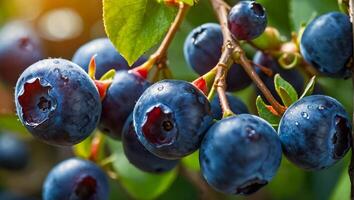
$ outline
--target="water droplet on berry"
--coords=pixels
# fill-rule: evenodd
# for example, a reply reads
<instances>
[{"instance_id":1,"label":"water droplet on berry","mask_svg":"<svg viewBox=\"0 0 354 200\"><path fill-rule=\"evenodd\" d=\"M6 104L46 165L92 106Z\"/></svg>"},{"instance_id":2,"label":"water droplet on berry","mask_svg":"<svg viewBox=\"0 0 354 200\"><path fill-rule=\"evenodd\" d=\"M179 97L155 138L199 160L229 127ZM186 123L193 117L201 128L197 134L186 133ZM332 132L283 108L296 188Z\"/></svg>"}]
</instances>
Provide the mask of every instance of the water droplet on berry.
<instances>
[{"instance_id":1,"label":"water droplet on berry","mask_svg":"<svg viewBox=\"0 0 354 200\"><path fill-rule=\"evenodd\" d=\"M295 125L298 126L299 126L299 122L295 122Z\"/></svg>"},{"instance_id":2,"label":"water droplet on berry","mask_svg":"<svg viewBox=\"0 0 354 200\"><path fill-rule=\"evenodd\" d=\"M303 112L301 114L303 118L308 119L310 119L310 116L307 114L309 113Z\"/></svg>"},{"instance_id":3,"label":"water droplet on berry","mask_svg":"<svg viewBox=\"0 0 354 200\"><path fill-rule=\"evenodd\" d=\"M251 127L246 127L247 137L252 141L256 141L260 139L260 134L259 134Z\"/></svg>"},{"instance_id":4,"label":"water droplet on berry","mask_svg":"<svg viewBox=\"0 0 354 200\"><path fill-rule=\"evenodd\" d=\"M322 105L321 105L319 106L318 107L319 110L324 110L326 108Z\"/></svg>"}]
</instances>

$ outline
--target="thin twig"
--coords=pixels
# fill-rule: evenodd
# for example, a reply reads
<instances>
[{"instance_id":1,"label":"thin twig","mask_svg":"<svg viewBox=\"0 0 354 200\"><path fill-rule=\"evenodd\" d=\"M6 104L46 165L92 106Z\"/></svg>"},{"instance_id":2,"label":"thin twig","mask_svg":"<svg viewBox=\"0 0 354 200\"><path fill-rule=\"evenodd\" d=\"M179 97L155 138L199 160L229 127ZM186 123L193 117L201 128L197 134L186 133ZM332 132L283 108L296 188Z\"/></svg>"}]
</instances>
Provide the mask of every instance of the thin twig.
<instances>
[{"instance_id":1,"label":"thin twig","mask_svg":"<svg viewBox=\"0 0 354 200\"><path fill-rule=\"evenodd\" d=\"M175 18L162 42L157 50L151 57L155 58L157 61L158 64L161 59L161 62L165 62L167 60L165 59L167 56L167 51L175 35L183 21L186 14L190 6L184 3L180 2L179 5L179 10Z\"/></svg>"},{"instance_id":2,"label":"thin twig","mask_svg":"<svg viewBox=\"0 0 354 200\"><path fill-rule=\"evenodd\" d=\"M285 112L286 108L279 103L273 96L269 90L265 85L253 68L245 53L240 46L240 44L232 37L227 25L228 8L226 3L222 0L210 0L213 7L214 11L218 18L220 23L223 35L224 41L223 53L218 64L218 71L215 82L220 100L220 102L224 112L224 116L229 114L231 110L229 108L225 93L226 86L225 81L226 72L234 60L240 64L263 94L268 101L272 106L280 115Z\"/></svg>"}]
</instances>

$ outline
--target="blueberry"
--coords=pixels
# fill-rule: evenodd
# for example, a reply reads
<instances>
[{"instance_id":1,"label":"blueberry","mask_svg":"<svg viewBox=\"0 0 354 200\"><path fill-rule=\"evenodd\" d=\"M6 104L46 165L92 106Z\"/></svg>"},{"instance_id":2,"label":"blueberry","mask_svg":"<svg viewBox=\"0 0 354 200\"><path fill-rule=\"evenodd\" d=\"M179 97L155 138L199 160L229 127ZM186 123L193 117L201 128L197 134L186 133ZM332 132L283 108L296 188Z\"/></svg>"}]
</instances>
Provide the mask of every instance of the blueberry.
<instances>
[{"instance_id":1,"label":"blueberry","mask_svg":"<svg viewBox=\"0 0 354 200\"><path fill-rule=\"evenodd\" d=\"M281 140L284 152L288 159L301 168L309 170L317 170L327 168L334 164L343 157L350 148L351 136L351 127L348 115L341 104L336 100L328 96L320 95L312 95L299 100L288 108L281 119L278 132Z\"/></svg>"},{"instance_id":2,"label":"blueberry","mask_svg":"<svg viewBox=\"0 0 354 200\"><path fill-rule=\"evenodd\" d=\"M231 94L232 93L226 93L226 96L231 109L235 114L238 114L249 113L247 106L239 99ZM222 109L220 103L219 97L216 95L211 102L211 112L214 119L220 120L222 117Z\"/></svg>"},{"instance_id":3,"label":"blueberry","mask_svg":"<svg viewBox=\"0 0 354 200\"><path fill-rule=\"evenodd\" d=\"M229 117L216 122L208 131L201 144L199 157L202 174L208 183L214 188L222 192L229 194L239 194L248 195L257 191L272 179L280 165L282 155L281 144L276 132L269 123L259 117L248 114L241 114L241 115Z\"/></svg>"},{"instance_id":4,"label":"blueberry","mask_svg":"<svg viewBox=\"0 0 354 200\"><path fill-rule=\"evenodd\" d=\"M353 50L352 47L352 25L348 16L342 13L336 12L330 12L315 19L307 26L302 36L300 47L301 52L305 60L311 64L321 72L332 77L339 77L348 78L351 74L351 70L348 66L351 59Z\"/></svg>"},{"instance_id":5,"label":"blueberry","mask_svg":"<svg viewBox=\"0 0 354 200\"><path fill-rule=\"evenodd\" d=\"M97 166L92 162L75 158L73 158L63 161L57 165L51 170L46 179L43 186L43 199L47 200L108 200L108 195L109 189L108 180L104 172Z\"/></svg>"},{"instance_id":6,"label":"blueberry","mask_svg":"<svg viewBox=\"0 0 354 200\"><path fill-rule=\"evenodd\" d=\"M7 24L1 29L0 34L0 78L11 86L15 85L17 80L20 75L27 67L36 62L44 58L43 48L41 42L39 38L29 24L21 21L15 21Z\"/></svg>"},{"instance_id":7,"label":"blueberry","mask_svg":"<svg viewBox=\"0 0 354 200\"><path fill-rule=\"evenodd\" d=\"M213 23L206 23L192 30L186 39L184 45L184 55L187 62L190 67L196 72L200 75L202 75L206 73L216 66L222 53L221 51L223 43L223 38L221 30L220 25ZM227 91L233 91L240 90L250 85L252 81L242 67L238 64L233 64L228 74L227 79Z\"/></svg>"},{"instance_id":8,"label":"blueberry","mask_svg":"<svg viewBox=\"0 0 354 200\"><path fill-rule=\"evenodd\" d=\"M139 99L134 109L133 117L136 130L140 142L152 153L162 158L175 160L190 154L199 148L202 139L206 131L212 123L212 118L210 110L210 105L204 94L198 89L188 82L177 80L163 80L153 85L146 90Z\"/></svg>"},{"instance_id":9,"label":"blueberry","mask_svg":"<svg viewBox=\"0 0 354 200\"><path fill-rule=\"evenodd\" d=\"M25 70L19 79L16 86L15 96L16 108L19 119L32 134L37 138L49 144L56 145L73 145L80 142L90 135L97 126L101 112L101 104L99 95L96 87L85 71L75 64L69 61L62 59L44 59L32 65Z\"/></svg>"},{"instance_id":10,"label":"blueberry","mask_svg":"<svg viewBox=\"0 0 354 200\"><path fill-rule=\"evenodd\" d=\"M274 75L278 73L280 76L291 84L297 92L299 94L303 93L304 85L304 79L300 72L295 69L286 70L286 69L281 68L280 64L274 58L267 54L263 53L259 50L254 56L253 61L254 63L268 68L272 70L273 74L271 77L267 75L263 72L257 67L255 68L257 73L262 80L266 86L270 91L277 101L281 102L281 100L275 89L274 80ZM267 102L260 90L257 87L256 90L257 94L262 96L263 100Z\"/></svg>"},{"instance_id":11,"label":"blueberry","mask_svg":"<svg viewBox=\"0 0 354 200\"><path fill-rule=\"evenodd\" d=\"M178 164L178 160L168 160L160 158L149 152L140 142L137 137L133 123L133 117L134 116L130 115L125 124L122 133L122 140L123 144L124 152L127 158L132 164L138 168L143 171L154 173L160 173L168 171L174 168Z\"/></svg>"},{"instance_id":12,"label":"blueberry","mask_svg":"<svg viewBox=\"0 0 354 200\"><path fill-rule=\"evenodd\" d=\"M149 87L150 83L143 78L133 72L130 72L125 70L117 71L117 72L113 80L113 82L107 91L107 93L102 103L102 112L100 121L99 125L99 129L103 132L115 139L120 139L123 127L125 122L130 114L133 110L136 102L141 95L145 89Z\"/></svg>"},{"instance_id":13,"label":"blueberry","mask_svg":"<svg viewBox=\"0 0 354 200\"><path fill-rule=\"evenodd\" d=\"M264 31L267 25L267 16L264 7L260 4L254 1L241 1L235 5L231 10L228 17L228 26L230 30L234 37L235 37L239 40L252 40L261 35Z\"/></svg>"},{"instance_id":14,"label":"blueberry","mask_svg":"<svg viewBox=\"0 0 354 200\"><path fill-rule=\"evenodd\" d=\"M97 55L95 59L96 63L96 77L99 78L103 75L108 71L112 69L119 70L128 70L129 66L126 60L120 54L115 48L111 42L108 38L101 38L90 41L79 48L73 56L72 61L85 69L86 73L88 71L88 67L92 56ZM146 61L146 57L140 57L136 63L134 63L132 67L138 66L142 64Z\"/></svg>"},{"instance_id":15,"label":"blueberry","mask_svg":"<svg viewBox=\"0 0 354 200\"><path fill-rule=\"evenodd\" d=\"M26 167L29 161L29 154L27 145L12 134L3 133L1 134L0 135L0 168L2 168L10 170L20 170Z\"/></svg>"}]
</instances>

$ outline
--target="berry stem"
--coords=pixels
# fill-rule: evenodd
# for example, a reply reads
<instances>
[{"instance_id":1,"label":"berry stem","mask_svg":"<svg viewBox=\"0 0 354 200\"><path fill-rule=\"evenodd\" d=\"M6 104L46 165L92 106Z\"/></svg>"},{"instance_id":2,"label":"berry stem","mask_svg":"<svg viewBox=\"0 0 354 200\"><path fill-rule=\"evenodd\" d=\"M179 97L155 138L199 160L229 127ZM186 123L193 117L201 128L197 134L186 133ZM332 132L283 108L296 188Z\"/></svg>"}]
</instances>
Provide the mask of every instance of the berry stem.
<instances>
[{"instance_id":1,"label":"berry stem","mask_svg":"<svg viewBox=\"0 0 354 200\"><path fill-rule=\"evenodd\" d=\"M221 27L223 35L224 41L224 50L219 62L218 72L214 83L217 89L222 107L224 112L224 116L229 114L230 111L227 101L225 93L225 78L227 70L231 64L235 61L241 65L253 81L263 94L268 101L277 112L277 113L282 114L285 112L286 108L279 103L273 96L263 82L259 77L253 68L250 61L246 56L239 43L232 37L230 32L228 28L228 22L227 18L228 14L228 8L226 3L222 0L210 0L215 13L219 20Z\"/></svg>"},{"instance_id":2,"label":"berry stem","mask_svg":"<svg viewBox=\"0 0 354 200\"><path fill-rule=\"evenodd\" d=\"M166 35L161 44L155 53L151 55L150 59L154 59L158 65L161 62L166 62L167 52L168 49L177 31L182 23L187 12L190 6L182 2L180 2L179 5L179 9L177 14Z\"/></svg>"},{"instance_id":3,"label":"berry stem","mask_svg":"<svg viewBox=\"0 0 354 200\"><path fill-rule=\"evenodd\" d=\"M353 200L354 198L354 156L353 152L354 142L354 129L352 129L351 137L352 139L352 152L351 159L348 171L351 184L351 199ZM352 28L354 31L354 0L350 0L349 3L349 13L352 24ZM352 62L352 67L351 65L352 71L352 79L353 89L354 87L354 62ZM352 123L354 126L354 111L353 113ZM354 95L353 97L353 106L354 104ZM354 39L353 41L353 49L354 47ZM354 38L354 32L353 34L353 40ZM354 56L354 51L353 53L353 58Z\"/></svg>"}]
</instances>

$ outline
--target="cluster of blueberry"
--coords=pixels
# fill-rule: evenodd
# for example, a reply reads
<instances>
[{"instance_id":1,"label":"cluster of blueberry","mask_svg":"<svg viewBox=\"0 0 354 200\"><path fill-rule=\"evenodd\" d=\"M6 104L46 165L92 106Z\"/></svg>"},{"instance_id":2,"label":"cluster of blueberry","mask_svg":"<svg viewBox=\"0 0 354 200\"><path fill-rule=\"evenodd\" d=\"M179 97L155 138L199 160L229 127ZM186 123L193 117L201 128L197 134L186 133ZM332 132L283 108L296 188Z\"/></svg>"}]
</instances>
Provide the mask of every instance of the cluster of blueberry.
<instances>
[{"instance_id":1,"label":"cluster of blueberry","mask_svg":"<svg viewBox=\"0 0 354 200\"><path fill-rule=\"evenodd\" d=\"M288 108L282 117L277 132L268 122L257 116L248 114L248 110L244 103L229 93L227 97L232 110L236 115L222 119L222 110L217 96L210 102L202 91L191 83L179 80L164 80L151 84L144 75L134 68L129 68L127 62L115 49L107 38L94 40L82 46L75 54L72 61L61 59L46 59L38 61L27 68L18 79L15 92L16 109L19 119L33 136L46 143L57 146L71 146L79 143L88 137L96 128L114 139L122 140L125 154L129 161L138 168L144 171L155 173L165 172L175 167L180 159L200 149L199 159L202 174L207 182L216 189L227 194L252 194L270 181L278 170L283 153L296 165L304 169L317 170L330 167L343 157L351 146L351 127L348 115L341 104L333 98L322 95L313 95L300 99ZM352 55L352 31L349 17L340 13L330 13L317 18L309 24L303 34L300 47L304 59L324 74L337 77L347 77L350 71L346 66ZM103 171L92 162L74 158L62 162L52 170L45 181L43 193L45 199L108 199L108 180ZM211 22L196 28L189 34L184 45L184 55L189 65L200 75L207 73L217 64L222 53L223 37L220 26ZM241 1L232 8L228 17L228 27L235 39L250 41L262 34L267 26L267 16L264 8L259 3L252 1ZM270 55L260 51L253 57L257 73L265 84L278 99L274 86L273 77L265 74L256 66L264 66L284 76L300 93L304 86L304 79L298 71L282 69L277 60ZM238 91L253 83L240 64L233 64L228 72L227 91ZM94 80L88 75L90 59L94 56L97 69L96 75L100 77L113 67L117 72L103 97L99 91ZM27 49L28 43L31 39L21 41L19 47ZM141 57L133 66L138 66L145 62L147 58ZM0 138L0 143L5 139Z\"/></svg>"}]
</instances>

